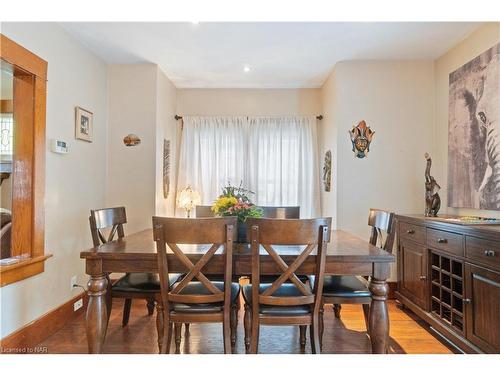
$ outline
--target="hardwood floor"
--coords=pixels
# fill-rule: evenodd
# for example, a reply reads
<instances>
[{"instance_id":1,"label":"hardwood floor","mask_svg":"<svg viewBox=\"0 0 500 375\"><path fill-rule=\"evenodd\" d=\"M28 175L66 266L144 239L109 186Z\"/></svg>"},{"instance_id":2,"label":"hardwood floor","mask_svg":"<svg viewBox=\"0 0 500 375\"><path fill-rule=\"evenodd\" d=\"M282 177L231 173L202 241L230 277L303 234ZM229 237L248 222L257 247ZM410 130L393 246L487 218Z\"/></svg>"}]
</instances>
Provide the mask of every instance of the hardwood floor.
<instances>
[{"instance_id":1,"label":"hardwood floor","mask_svg":"<svg viewBox=\"0 0 500 375\"><path fill-rule=\"evenodd\" d=\"M146 301L134 300L128 326L121 328L122 300L114 301L104 349L104 353L158 353L155 316L147 316ZM325 328L323 353L340 354L363 354L371 352L370 342L365 332L365 325L361 305L342 305L342 316L340 320L334 318L331 304L325 307ZM453 352L423 327L417 317L407 310L402 311L392 299L389 303L390 329L390 353L433 354ZM67 324L63 328L41 343L38 347L46 347L48 353L87 353L84 314L81 314L78 318ZM181 353L223 353L222 324L206 324L202 325L192 324L189 335L185 339L183 327L181 349ZM260 336L259 353L301 353L299 342L299 331L297 327L274 327L262 326ZM239 311L239 317L236 353L244 353L243 311ZM309 338L304 353L310 353ZM170 352L174 351L174 343Z\"/></svg>"}]
</instances>

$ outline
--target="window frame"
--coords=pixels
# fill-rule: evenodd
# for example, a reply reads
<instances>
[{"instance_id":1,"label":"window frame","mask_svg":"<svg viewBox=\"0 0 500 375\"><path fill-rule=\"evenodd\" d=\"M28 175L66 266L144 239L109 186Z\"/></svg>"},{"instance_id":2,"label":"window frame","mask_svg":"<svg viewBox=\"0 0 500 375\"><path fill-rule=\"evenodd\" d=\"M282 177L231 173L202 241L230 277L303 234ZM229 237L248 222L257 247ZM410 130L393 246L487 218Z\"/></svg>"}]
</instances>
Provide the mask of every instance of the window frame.
<instances>
[{"instance_id":1,"label":"window frame","mask_svg":"<svg viewBox=\"0 0 500 375\"><path fill-rule=\"evenodd\" d=\"M51 255L45 253L45 214L44 210L45 188L45 163L46 141L45 137L46 121L46 96L47 62L31 52L0 33L0 58L13 66L15 79L14 102L14 116L16 123L15 133L21 128L30 133L29 138L23 138L23 142L14 143L13 164L20 160L24 163L22 168L13 168L13 181L21 179L28 188L17 196L14 187L13 191L13 210L12 247L14 256L24 253L29 254L27 258L10 265L0 265L0 287L31 277L44 271L45 262Z\"/></svg>"}]
</instances>

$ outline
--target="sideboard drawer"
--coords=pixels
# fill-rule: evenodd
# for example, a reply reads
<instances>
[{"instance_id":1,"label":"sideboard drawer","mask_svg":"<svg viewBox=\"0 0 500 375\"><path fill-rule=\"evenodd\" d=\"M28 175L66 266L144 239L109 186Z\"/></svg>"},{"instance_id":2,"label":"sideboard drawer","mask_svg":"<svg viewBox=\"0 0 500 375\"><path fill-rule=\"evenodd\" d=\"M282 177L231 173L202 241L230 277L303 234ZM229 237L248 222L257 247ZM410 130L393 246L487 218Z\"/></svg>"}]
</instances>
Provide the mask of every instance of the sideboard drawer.
<instances>
[{"instance_id":1,"label":"sideboard drawer","mask_svg":"<svg viewBox=\"0 0 500 375\"><path fill-rule=\"evenodd\" d=\"M460 256L464 256L463 241L463 235L461 234L454 233L433 229L427 228L427 246L431 248L447 251L448 252Z\"/></svg>"},{"instance_id":2,"label":"sideboard drawer","mask_svg":"<svg viewBox=\"0 0 500 375\"><path fill-rule=\"evenodd\" d=\"M409 239L421 244L425 244L425 240L426 236L425 227L417 225L404 222L399 222L399 234L401 239Z\"/></svg>"},{"instance_id":3,"label":"sideboard drawer","mask_svg":"<svg viewBox=\"0 0 500 375\"><path fill-rule=\"evenodd\" d=\"M466 257L472 260L475 260L484 264L489 265L493 267L500 267L500 242L486 240L470 236L466 236Z\"/></svg>"}]
</instances>

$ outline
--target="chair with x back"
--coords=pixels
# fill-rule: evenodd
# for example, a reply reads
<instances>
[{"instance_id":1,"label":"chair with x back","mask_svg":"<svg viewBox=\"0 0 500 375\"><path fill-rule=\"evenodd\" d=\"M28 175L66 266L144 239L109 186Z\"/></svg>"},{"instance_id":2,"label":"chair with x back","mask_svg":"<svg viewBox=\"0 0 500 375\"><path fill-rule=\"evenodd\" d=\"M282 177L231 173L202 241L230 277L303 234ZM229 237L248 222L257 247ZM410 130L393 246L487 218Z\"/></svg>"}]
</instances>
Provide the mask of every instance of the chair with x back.
<instances>
[{"instance_id":1,"label":"chair with x back","mask_svg":"<svg viewBox=\"0 0 500 375\"><path fill-rule=\"evenodd\" d=\"M251 284L243 286L243 294L245 301L245 344L247 352L256 354L258 350L259 332L260 325L294 325L310 327L311 348L313 353L319 353L319 310L321 306L322 282L316 284L312 290L309 285L302 282L298 276L298 271L315 249L317 250L314 271L318 280L323 281L326 259L327 243L330 237L331 218L302 220L296 219L248 219L247 223L251 241L252 267ZM261 275L269 272L269 268L261 267L261 251L274 260L276 268L280 270L280 275L271 283L260 283ZM280 250L298 255L289 265L280 255Z\"/></svg>"},{"instance_id":2,"label":"chair with x back","mask_svg":"<svg viewBox=\"0 0 500 375\"><path fill-rule=\"evenodd\" d=\"M340 318L340 310L342 304L362 304L366 326L368 332L369 311L371 300L371 294L368 288L368 280L360 276L346 276L334 275L325 277L323 289L323 303L333 304L336 318ZM371 228L370 244L392 253L395 234L395 213L377 209L370 209L368 223ZM323 307L320 314L321 322L321 338L323 334Z\"/></svg>"},{"instance_id":3,"label":"chair with x back","mask_svg":"<svg viewBox=\"0 0 500 375\"><path fill-rule=\"evenodd\" d=\"M154 238L157 246L158 263L161 287L161 308L163 317L162 324L163 336L161 342L161 353L169 353L170 348L173 324L175 324L176 345L181 323L206 323L223 322L224 353L231 353L231 307L239 296L239 284L232 282L233 250L233 244L236 234L236 217L188 219L153 217ZM167 277L171 263L178 262L184 267L186 272L174 285L170 286ZM224 282L212 281L201 271L206 268L212 273L224 275ZM223 257L214 256L220 248ZM180 348L176 346L176 353L180 353ZM172 253L167 254L167 246ZM189 248L183 250L183 245Z\"/></svg>"},{"instance_id":4,"label":"chair with x back","mask_svg":"<svg viewBox=\"0 0 500 375\"><path fill-rule=\"evenodd\" d=\"M149 273L129 273L117 280L112 286L109 276L107 274L108 285L107 304L108 318L111 311L112 303L112 298L121 298L125 299L123 312L122 327L128 324L131 309L132 299L145 299L147 302L148 314L152 315L154 311L155 298L155 294L160 292L159 278L158 275ZM115 235L119 241L125 236L123 225L127 223L126 212L125 207L116 207L114 208L108 208L91 210L89 219L91 232L94 246L96 247L107 242L115 240ZM179 278L180 274L173 274L170 276L171 282L175 282ZM104 230L109 230L109 234L105 235Z\"/></svg>"}]
</instances>

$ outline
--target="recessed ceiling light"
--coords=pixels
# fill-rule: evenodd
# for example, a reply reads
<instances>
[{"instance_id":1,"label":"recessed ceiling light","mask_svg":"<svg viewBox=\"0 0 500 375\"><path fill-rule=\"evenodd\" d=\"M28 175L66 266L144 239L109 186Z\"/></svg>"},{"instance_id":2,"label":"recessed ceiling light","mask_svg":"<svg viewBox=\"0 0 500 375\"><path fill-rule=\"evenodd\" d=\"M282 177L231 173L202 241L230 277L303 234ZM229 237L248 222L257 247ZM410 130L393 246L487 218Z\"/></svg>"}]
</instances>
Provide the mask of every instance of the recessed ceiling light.
<instances>
[{"instance_id":1,"label":"recessed ceiling light","mask_svg":"<svg viewBox=\"0 0 500 375\"><path fill-rule=\"evenodd\" d=\"M250 72L251 69L249 65L245 65L243 68L244 72L246 73Z\"/></svg>"},{"instance_id":2,"label":"recessed ceiling light","mask_svg":"<svg viewBox=\"0 0 500 375\"><path fill-rule=\"evenodd\" d=\"M191 23L196 25L199 24L199 21L191 21Z\"/></svg>"}]
</instances>

